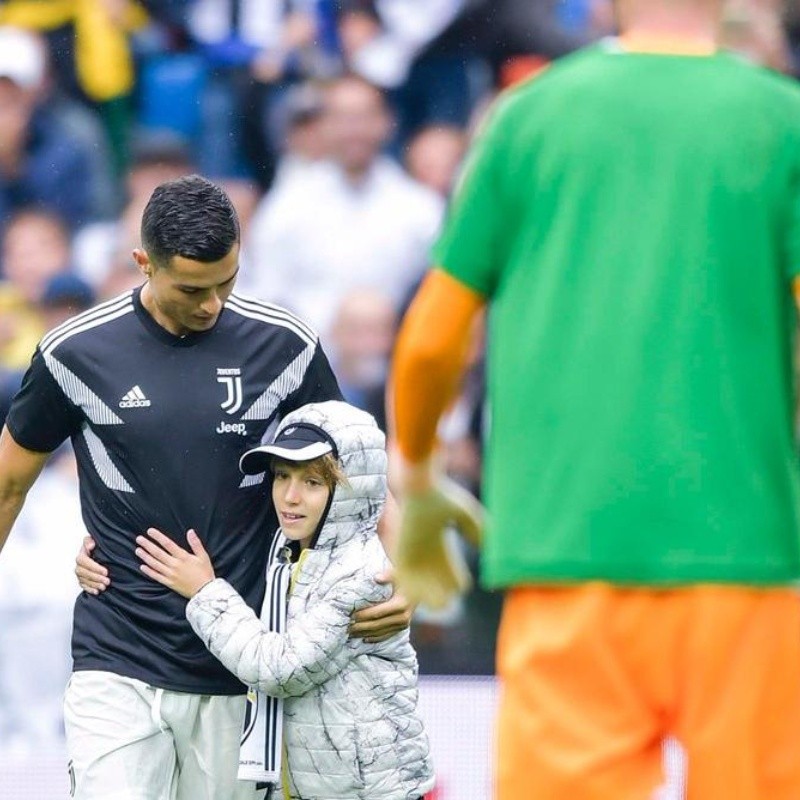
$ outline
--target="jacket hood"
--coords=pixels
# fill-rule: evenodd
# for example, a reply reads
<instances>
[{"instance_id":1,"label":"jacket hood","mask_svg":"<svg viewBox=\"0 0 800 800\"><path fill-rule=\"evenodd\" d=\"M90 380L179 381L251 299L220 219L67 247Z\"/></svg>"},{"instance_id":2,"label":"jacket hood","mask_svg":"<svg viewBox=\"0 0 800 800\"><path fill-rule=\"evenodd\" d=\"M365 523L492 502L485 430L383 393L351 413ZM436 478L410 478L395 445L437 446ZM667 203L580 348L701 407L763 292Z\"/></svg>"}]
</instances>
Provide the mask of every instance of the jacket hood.
<instances>
[{"instance_id":1,"label":"jacket hood","mask_svg":"<svg viewBox=\"0 0 800 800\"><path fill-rule=\"evenodd\" d=\"M387 459L384 435L370 414L339 400L305 405L287 415L281 422L276 432L276 437L284 429L299 423L310 423L323 429L335 443L342 468L349 484L335 488L328 512L314 544L314 550L324 550L354 538L366 538L374 533L385 502L387 487Z\"/></svg>"}]
</instances>

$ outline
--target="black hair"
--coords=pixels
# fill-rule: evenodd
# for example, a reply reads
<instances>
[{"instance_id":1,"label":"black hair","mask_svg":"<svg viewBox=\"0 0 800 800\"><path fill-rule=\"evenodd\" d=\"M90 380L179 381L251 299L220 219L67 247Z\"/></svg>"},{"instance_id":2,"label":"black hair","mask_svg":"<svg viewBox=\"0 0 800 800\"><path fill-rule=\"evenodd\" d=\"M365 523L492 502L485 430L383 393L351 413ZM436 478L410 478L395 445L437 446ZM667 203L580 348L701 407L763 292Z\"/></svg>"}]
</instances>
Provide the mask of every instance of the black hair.
<instances>
[{"instance_id":1,"label":"black hair","mask_svg":"<svg viewBox=\"0 0 800 800\"><path fill-rule=\"evenodd\" d=\"M225 257L240 239L240 228L237 214L227 194L217 185L198 175L191 175L163 183L154 190L143 212L141 231L142 245L155 267L166 266L175 255L201 262L215 262Z\"/></svg>"}]
</instances>

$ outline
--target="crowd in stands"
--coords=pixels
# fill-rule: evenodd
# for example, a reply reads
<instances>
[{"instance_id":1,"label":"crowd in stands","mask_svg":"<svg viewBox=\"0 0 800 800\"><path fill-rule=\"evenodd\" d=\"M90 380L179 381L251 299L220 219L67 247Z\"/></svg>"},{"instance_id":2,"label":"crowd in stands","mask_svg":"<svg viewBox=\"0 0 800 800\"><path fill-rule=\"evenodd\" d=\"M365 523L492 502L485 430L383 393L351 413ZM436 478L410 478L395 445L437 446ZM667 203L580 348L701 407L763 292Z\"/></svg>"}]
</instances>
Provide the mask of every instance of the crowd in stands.
<instances>
[{"instance_id":1,"label":"crowd in stands","mask_svg":"<svg viewBox=\"0 0 800 800\"><path fill-rule=\"evenodd\" d=\"M423 272L471 136L497 91L546 67L547 63L614 31L610 0L7 0L0 4L0 419L17 387L39 337L69 316L141 283L130 252L139 244L139 216L153 188L163 181L198 171L225 186L241 215L243 244L238 291L281 304L302 316L319 331L347 399L371 411L384 426L383 390L396 326ZM67 450L53 459L45 480L38 481L0 563L0 740L6 753L60 737L60 696L68 674L71 601L78 590L70 569L83 534L72 457ZM423 672L491 673L498 598L477 592L442 615L419 613L414 632ZM795 5L782 14L776 0L730 0L723 37L731 48L771 68L793 73L800 14ZM440 431L448 468L462 483L479 493L480 443L487 416L483 407L482 330L476 330L472 365L461 396Z\"/></svg>"}]
</instances>

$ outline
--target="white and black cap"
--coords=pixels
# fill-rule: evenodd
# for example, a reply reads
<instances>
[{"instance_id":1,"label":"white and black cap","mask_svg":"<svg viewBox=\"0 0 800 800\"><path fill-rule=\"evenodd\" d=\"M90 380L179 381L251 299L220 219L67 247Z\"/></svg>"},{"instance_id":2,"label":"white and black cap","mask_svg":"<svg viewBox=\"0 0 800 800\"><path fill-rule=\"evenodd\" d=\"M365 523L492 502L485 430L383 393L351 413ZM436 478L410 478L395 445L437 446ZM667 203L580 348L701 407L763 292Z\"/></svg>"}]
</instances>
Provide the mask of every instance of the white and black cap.
<instances>
[{"instance_id":1,"label":"white and black cap","mask_svg":"<svg viewBox=\"0 0 800 800\"><path fill-rule=\"evenodd\" d=\"M240 470L245 474L257 474L267 471L272 457L276 457L289 461L308 461L319 457L327 453L331 453L338 458L336 445L328 433L320 427L310 423L303 422L287 426L279 431L273 443L259 446L248 451L241 457L239 464Z\"/></svg>"}]
</instances>

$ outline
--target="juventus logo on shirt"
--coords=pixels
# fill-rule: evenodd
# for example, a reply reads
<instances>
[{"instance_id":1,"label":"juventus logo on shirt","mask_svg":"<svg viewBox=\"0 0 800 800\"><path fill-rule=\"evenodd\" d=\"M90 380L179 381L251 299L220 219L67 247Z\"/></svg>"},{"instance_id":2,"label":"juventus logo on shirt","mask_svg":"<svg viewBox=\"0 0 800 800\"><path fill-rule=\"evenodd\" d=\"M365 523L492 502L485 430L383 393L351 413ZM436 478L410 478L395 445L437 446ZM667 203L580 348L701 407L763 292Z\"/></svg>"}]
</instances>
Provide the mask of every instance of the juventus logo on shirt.
<instances>
[{"instance_id":1,"label":"juventus logo on shirt","mask_svg":"<svg viewBox=\"0 0 800 800\"><path fill-rule=\"evenodd\" d=\"M233 414L241 408L243 397L241 370L238 368L217 368L217 382L224 384L226 388L226 398L219 406L229 414Z\"/></svg>"}]
</instances>

